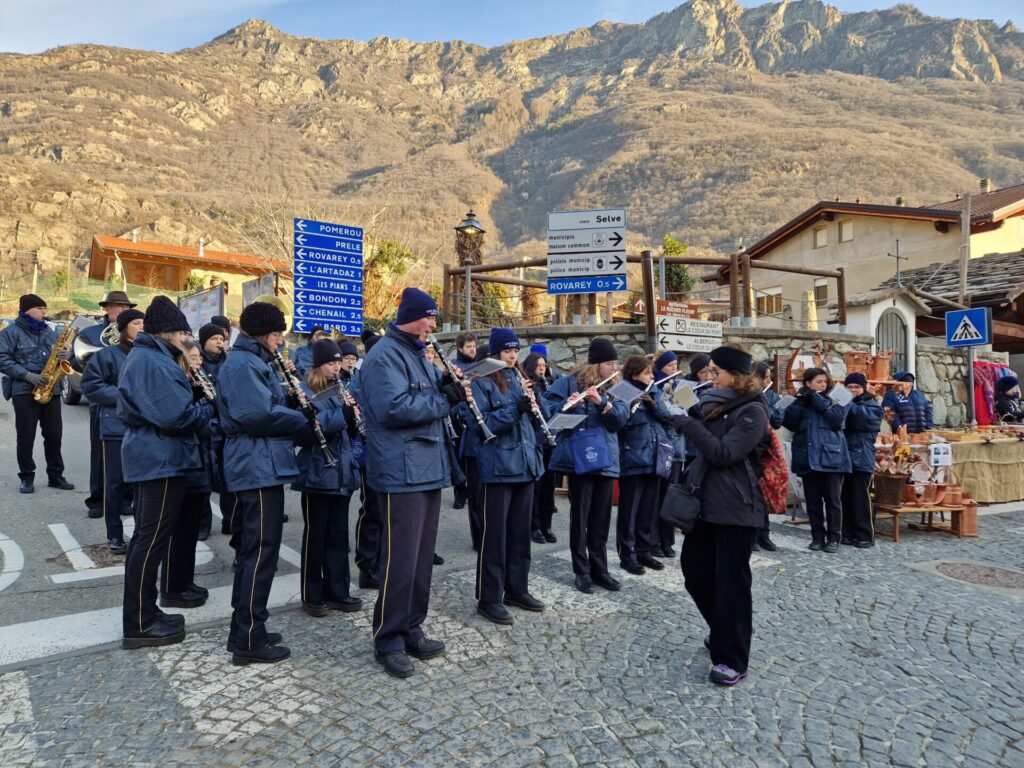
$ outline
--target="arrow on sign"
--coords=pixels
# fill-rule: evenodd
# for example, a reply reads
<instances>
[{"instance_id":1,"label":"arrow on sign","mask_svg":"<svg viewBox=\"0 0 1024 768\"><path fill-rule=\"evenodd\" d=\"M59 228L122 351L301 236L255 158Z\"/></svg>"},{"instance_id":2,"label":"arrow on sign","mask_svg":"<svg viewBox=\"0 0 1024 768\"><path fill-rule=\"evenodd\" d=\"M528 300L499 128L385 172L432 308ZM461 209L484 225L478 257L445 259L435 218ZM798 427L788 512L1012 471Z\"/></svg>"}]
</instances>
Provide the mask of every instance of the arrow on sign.
<instances>
[{"instance_id":1,"label":"arrow on sign","mask_svg":"<svg viewBox=\"0 0 1024 768\"><path fill-rule=\"evenodd\" d=\"M616 255L610 265L616 269L621 268L623 264L623 260L620 256Z\"/></svg>"},{"instance_id":2,"label":"arrow on sign","mask_svg":"<svg viewBox=\"0 0 1024 768\"><path fill-rule=\"evenodd\" d=\"M622 236L617 232L613 232L609 239L612 244L618 246L623 240Z\"/></svg>"},{"instance_id":3,"label":"arrow on sign","mask_svg":"<svg viewBox=\"0 0 1024 768\"><path fill-rule=\"evenodd\" d=\"M306 221L299 219L295 221L295 228L305 232L306 226Z\"/></svg>"},{"instance_id":4,"label":"arrow on sign","mask_svg":"<svg viewBox=\"0 0 1024 768\"><path fill-rule=\"evenodd\" d=\"M662 319L658 324L658 328L663 332L667 330L667 321L666 319Z\"/></svg>"},{"instance_id":5,"label":"arrow on sign","mask_svg":"<svg viewBox=\"0 0 1024 768\"><path fill-rule=\"evenodd\" d=\"M615 285L616 289L620 291L624 289L626 285L626 281L621 277L615 277Z\"/></svg>"},{"instance_id":6,"label":"arrow on sign","mask_svg":"<svg viewBox=\"0 0 1024 768\"><path fill-rule=\"evenodd\" d=\"M302 234L298 234L300 235L296 235L295 240L298 244L303 245L305 245L305 236Z\"/></svg>"}]
</instances>

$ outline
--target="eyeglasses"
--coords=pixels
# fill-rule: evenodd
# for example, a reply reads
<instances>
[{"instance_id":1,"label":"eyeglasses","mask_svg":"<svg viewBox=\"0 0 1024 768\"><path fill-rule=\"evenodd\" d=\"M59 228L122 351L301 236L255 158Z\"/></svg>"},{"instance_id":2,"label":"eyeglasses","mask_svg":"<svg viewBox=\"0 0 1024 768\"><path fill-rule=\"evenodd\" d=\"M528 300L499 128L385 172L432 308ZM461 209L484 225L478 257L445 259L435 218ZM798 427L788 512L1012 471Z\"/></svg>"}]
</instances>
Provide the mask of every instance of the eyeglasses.
<instances>
[{"instance_id":1,"label":"eyeglasses","mask_svg":"<svg viewBox=\"0 0 1024 768\"><path fill-rule=\"evenodd\" d=\"M701 372L706 373L713 378L717 378L721 369L708 367Z\"/></svg>"}]
</instances>

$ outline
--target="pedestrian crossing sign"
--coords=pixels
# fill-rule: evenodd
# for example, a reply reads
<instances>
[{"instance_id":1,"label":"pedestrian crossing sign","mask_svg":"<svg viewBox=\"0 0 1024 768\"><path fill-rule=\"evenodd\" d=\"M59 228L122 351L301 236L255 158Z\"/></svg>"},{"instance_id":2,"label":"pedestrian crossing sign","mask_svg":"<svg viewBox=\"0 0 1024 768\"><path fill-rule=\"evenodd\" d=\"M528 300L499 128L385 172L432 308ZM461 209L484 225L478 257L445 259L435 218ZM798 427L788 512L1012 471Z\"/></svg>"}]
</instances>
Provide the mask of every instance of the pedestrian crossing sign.
<instances>
[{"instance_id":1,"label":"pedestrian crossing sign","mask_svg":"<svg viewBox=\"0 0 1024 768\"><path fill-rule=\"evenodd\" d=\"M945 314L946 345L950 347L965 347L986 345L991 343L991 320L990 309L985 307L950 311Z\"/></svg>"}]
</instances>

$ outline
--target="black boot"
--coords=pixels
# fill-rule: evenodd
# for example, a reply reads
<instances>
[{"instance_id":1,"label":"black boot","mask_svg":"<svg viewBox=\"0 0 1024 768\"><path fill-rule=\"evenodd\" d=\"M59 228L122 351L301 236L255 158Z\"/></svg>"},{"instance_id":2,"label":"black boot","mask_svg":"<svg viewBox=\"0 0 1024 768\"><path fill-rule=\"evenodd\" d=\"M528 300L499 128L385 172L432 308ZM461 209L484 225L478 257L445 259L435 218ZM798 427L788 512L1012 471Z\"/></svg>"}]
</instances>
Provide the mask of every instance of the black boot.
<instances>
[{"instance_id":1,"label":"black boot","mask_svg":"<svg viewBox=\"0 0 1024 768\"><path fill-rule=\"evenodd\" d=\"M126 632L123 637L122 648L128 650L149 647L158 647L177 643L183 641L185 637L185 631L182 624L168 624L158 619L140 632Z\"/></svg>"}]
</instances>

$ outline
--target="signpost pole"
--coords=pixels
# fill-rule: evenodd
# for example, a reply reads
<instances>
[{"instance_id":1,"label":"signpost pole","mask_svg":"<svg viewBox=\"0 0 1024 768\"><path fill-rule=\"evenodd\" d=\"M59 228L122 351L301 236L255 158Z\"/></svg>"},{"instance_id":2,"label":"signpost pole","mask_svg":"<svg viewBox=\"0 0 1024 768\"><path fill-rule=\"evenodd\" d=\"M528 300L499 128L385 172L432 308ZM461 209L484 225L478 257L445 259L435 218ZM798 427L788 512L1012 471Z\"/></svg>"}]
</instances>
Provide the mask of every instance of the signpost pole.
<instances>
[{"instance_id":1,"label":"signpost pole","mask_svg":"<svg viewBox=\"0 0 1024 768\"><path fill-rule=\"evenodd\" d=\"M641 252L642 275L645 305L645 317L646 349L647 353L655 353L657 349L656 324L655 318L656 304L654 289L653 256L651 250L645 250Z\"/></svg>"},{"instance_id":2,"label":"signpost pole","mask_svg":"<svg viewBox=\"0 0 1024 768\"><path fill-rule=\"evenodd\" d=\"M471 287L472 275L472 259L467 259L465 267L464 292L465 308L465 325L464 329L467 333L471 330L472 312L472 291Z\"/></svg>"},{"instance_id":3,"label":"signpost pole","mask_svg":"<svg viewBox=\"0 0 1024 768\"><path fill-rule=\"evenodd\" d=\"M666 263L664 254L662 254L659 259L659 295L662 300L667 300L666 289Z\"/></svg>"}]
</instances>

